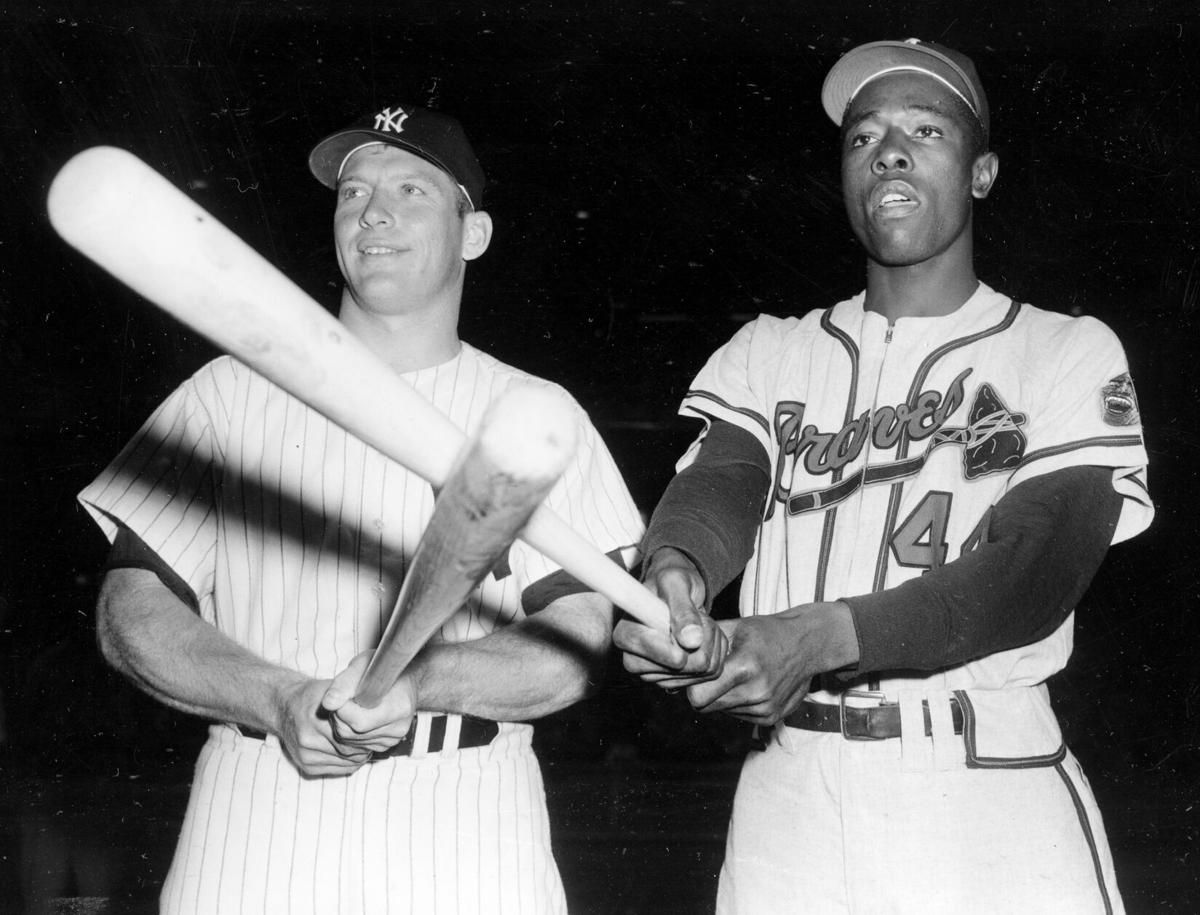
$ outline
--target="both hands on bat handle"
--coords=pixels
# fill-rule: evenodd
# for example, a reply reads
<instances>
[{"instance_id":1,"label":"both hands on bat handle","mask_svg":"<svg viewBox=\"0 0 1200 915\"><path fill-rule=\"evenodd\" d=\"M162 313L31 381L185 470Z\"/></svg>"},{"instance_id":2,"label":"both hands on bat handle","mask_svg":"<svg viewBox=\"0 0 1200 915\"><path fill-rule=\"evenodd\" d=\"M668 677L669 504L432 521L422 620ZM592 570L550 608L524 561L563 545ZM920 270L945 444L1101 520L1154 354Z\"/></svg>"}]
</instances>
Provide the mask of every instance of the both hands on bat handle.
<instances>
[{"instance_id":1,"label":"both hands on bat handle","mask_svg":"<svg viewBox=\"0 0 1200 915\"><path fill-rule=\"evenodd\" d=\"M625 669L671 693L686 688L688 702L699 712L722 712L757 725L772 726L800 705L816 675L856 665L859 658L857 636L849 606L839 600L799 605L775 614L715 621L705 612L705 580L686 554L664 547L649 557L645 583L666 602L671 612L673 637L628 619L617 624L613 643L622 651Z\"/></svg>"},{"instance_id":2,"label":"both hands on bat handle","mask_svg":"<svg viewBox=\"0 0 1200 915\"><path fill-rule=\"evenodd\" d=\"M673 691L711 680L721 674L729 646L727 635L705 610L706 590L703 577L686 555L672 548L662 548L649 557L645 578L647 586L668 605L671 616L671 632L664 632L628 618L619 622L614 632L614 644L624 653L623 662L626 670L664 689Z\"/></svg>"},{"instance_id":3,"label":"both hands on bat handle","mask_svg":"<svg viewBox=\"0 0 1200 915\"><path fill-rule=\"evenodd\" d=\"M353 700L375 651L362 652L332 681L321 700L321 709L329 715L333 734L339 747L352 758L359 753L367 754L359 761L365 762L371 753L387 751L407 735L417 710L417 689L413 677L407 673L400 675L373 707L366 707Z\"/></svg>"},{"instance_id":4,"label":"both hands on bat handle","mask_svg":"<svg viewBox=\"0 0 1200 915\"><path fill-rule=\"evenodd\" d=\"M507 390L489 407L476 434L468 441L435 501L434 511L406 571L404 583L377 650L360 655L335 679L321 704L331 714L337 741L352 750L384 751L404 737L416 708L416 690L403 673L428 640L462 607L471 593L500 562L539 505L544 501L574 454L577 440L576 418L566 400L550 387L517 385Z\"/></svg>"}]
</instances>

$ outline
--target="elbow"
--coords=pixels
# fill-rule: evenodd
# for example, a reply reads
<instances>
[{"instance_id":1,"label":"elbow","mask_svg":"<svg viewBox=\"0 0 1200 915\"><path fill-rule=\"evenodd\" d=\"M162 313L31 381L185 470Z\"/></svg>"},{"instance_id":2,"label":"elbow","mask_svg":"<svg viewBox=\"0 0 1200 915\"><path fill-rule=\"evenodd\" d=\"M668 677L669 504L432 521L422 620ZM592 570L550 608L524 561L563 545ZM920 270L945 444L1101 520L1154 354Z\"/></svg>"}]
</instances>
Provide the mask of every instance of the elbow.
<instances>
[{"instance_id":1,"label":"elbow","mask_svg":"<svg viewBox=\"0 0 1200 915\"><path fill-rule=\"evenodd\" d=\"M127 662L128 643L122 631L120 609L127 596L123 588L115 581L113 575L109 574L104 579L96 606L96 643L98 651L107 664L123 674L129 675L129 666Z\"/></svg>"}]
</instances>

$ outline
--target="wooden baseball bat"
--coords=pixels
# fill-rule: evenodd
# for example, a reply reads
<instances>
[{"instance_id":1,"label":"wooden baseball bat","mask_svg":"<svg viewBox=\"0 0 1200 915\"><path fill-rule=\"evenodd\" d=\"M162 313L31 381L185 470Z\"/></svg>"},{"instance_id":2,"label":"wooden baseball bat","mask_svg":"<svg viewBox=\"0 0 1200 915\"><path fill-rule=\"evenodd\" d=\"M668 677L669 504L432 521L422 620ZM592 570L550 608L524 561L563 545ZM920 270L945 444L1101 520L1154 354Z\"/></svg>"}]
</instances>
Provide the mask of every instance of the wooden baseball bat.
<instances>
[{"instance_id":1,"label":"wooden baseball bat","mask_svg":"<svg viewBox=\"0 0 1200 915\"><path fill-rule=\"evenodd\" d=\"M97 146L77 154L62 167L50 186L47 205L50 221L63 239L146 298L367 443L438 487L443 485L466 439L463 432L347 331L344 326L254 250L136 156L115 147ZM536 511L520 536L571 574L645 624L668 632L670 615L664 603L543 505Z\"/></svg>"},{"instance_id":2,"label":"wooden baseball bat","mask_svg":"<svg viewBox=\"0 0 1200 915\"><path fill-rule=\"evenodd\" d=\"M575 416L562 398L549 389L526 385L511 387L489 407L475 436L470 440L437 497L434 510L408 568L393 612L372 660L358 685L355 702L373 709L434 632L464 604L470 594L503 557L517 535L561 475L575 448Z\"/></svg>"}]
</instances>

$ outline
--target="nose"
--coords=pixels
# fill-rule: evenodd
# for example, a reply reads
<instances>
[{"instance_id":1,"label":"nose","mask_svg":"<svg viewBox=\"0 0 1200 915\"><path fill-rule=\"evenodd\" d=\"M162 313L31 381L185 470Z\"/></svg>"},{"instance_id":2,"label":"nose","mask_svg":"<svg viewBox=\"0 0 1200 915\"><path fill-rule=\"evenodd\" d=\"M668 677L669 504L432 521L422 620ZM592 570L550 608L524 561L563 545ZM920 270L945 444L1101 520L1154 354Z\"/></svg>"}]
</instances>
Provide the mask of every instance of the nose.
<instances>
[{"instance_id":1,"label":"nose","mask_svg":"<svg viewBox=\"0 0 1200 915\"><path fill-rule=\"evenodd\" d=\"M911 159L900 136L893 130L886 133L876 148L876 155L872 165L873 171L877 174L882 174L894 170L907 171L911 166Z\"/></svg>"},{"instance_id":2,"label":"nose","mask_svg":"<svg viewBox=\"0 0 1200 915\"><path fill-rule=\"evenodd\" d=\"M375 191L370 197L359 218L360 225L364 228L391 225L393 217L384 195Z\"/></svg>"}]
</instances>

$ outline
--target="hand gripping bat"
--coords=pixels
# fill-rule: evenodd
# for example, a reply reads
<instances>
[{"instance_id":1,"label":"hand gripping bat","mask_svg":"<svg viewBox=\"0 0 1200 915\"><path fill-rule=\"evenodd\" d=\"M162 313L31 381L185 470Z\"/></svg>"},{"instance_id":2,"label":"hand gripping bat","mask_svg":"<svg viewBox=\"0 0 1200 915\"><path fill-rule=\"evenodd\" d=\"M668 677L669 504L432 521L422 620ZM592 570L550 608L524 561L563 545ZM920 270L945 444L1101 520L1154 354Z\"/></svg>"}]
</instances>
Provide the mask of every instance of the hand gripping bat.
<instances>
[{"instance_id":1,"label":"hand gripping bat","mask_svg":"<svg viewBox=\"0 0 1200 915\"><path fill-rule=\"evenodd\" d=\"M348 332L345 327L254 250L137 157L114 147L97 146L75 155L57 174L47 195L50 222L66 241L152 302L379 451L441 488L466 440L463 432ZM575 577L642 622L666 632L670 629L667 605L544 506L535 511L520 536Z\"/></svg>"}]
</instances>

